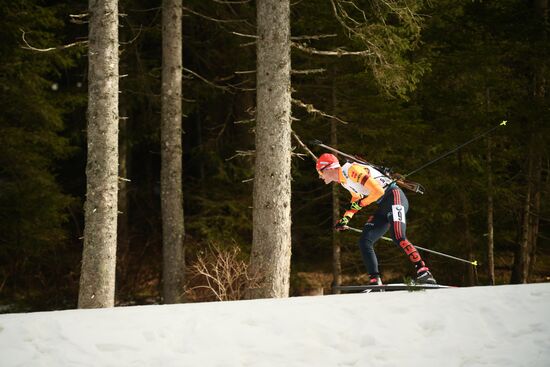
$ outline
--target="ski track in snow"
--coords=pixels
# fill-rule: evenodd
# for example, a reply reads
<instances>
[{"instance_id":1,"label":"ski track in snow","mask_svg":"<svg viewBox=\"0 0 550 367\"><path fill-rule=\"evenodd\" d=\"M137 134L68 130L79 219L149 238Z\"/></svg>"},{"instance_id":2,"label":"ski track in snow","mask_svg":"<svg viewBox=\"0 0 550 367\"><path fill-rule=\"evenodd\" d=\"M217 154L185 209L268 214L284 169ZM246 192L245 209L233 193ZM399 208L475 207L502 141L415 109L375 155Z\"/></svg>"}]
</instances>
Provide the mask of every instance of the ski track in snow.
<instances>
[{"instance_id":1,"label":"ski track in snow","mask_svg":"<svg viewBox=\"0 0 550 367\"><path fill-rule=\"evenodd\" d=\"M550 283L522 285L447 289L416 292L392 292L192 304L122 307L109 309L64 311L0 315L0 367L33 366L152 366L157 367L170 366L332 366L505 366L550 367Z\"/></svg>"}]
</instances>

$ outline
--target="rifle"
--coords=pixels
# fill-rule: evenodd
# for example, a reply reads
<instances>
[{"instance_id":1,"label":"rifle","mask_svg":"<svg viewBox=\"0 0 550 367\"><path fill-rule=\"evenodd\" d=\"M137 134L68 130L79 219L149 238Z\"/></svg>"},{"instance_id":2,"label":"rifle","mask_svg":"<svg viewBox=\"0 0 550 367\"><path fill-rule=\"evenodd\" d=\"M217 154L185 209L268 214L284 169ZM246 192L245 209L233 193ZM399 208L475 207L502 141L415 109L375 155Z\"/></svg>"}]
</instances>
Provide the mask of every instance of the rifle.
<instances>
[{"instance_id":1,"label":"rifle","mask_svg":"<svg viewBox=\"0 0 550 367\"><path fill-rule=\"evenodd\" d=\"M392 170L386 167L375 165L358 156L350 155L324 144L319 140L313 140L312 143L359 163L363 164L367 164L375 168L391 179L402 187L417 193L424 194L424 188L418 183L408 180L407 177L433 164L455 152L489 134L501 126L506 126L507 122L508 121L504 120L503 121L462 144L432 160L407 174L403 175L392 172Z\"/></svg>"},{"instance_id":2,"label":"rifle","mask_svg":"<svg viewBox=\"0 0 550 367\"><path fill-rule=\"evenodd\" d=\"M353 161L361 164L365 164L373 167L382 173L400 186L404 188L419 194L424 194L424 189L422 185L413 181L407 179L402 175L398 173L393 172L390 168L373 164L362 158L358 156L345 153L323 143L319 140L312 140L311 143L333 152L338 154Z\"/></svg>"}]
</instances>

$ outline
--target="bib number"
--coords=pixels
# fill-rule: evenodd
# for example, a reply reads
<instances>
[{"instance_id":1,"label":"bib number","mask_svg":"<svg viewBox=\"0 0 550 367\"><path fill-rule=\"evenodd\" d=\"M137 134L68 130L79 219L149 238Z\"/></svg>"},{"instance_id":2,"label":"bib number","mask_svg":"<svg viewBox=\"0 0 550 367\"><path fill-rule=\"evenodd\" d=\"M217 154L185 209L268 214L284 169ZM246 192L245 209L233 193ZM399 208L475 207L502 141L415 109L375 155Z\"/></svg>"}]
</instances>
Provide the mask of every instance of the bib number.
<instances>
[{"instance_id":1,"label":"bib number","mask_svg":"<svg viewBox=\"0 0 550 367\"><path fill-rule=\"evenodd\" d=\"M393 221L396 222L406 223L405 210L404 206L402 205L392 205L392 209Z\"/></svg>"}]
</instances>

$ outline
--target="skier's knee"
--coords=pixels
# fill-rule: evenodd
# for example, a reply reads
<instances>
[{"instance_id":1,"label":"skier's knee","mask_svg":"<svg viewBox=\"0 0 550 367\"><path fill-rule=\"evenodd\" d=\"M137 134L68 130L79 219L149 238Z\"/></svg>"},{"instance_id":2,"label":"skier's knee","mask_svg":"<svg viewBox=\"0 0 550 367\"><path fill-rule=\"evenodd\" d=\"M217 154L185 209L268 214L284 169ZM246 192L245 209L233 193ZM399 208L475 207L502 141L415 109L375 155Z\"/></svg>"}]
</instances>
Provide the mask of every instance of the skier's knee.
<instances>
[{"instance_id":1,"label":"skier's knee","mask_svg":"<svg viewBox=\"0 0 550 367\"><path fill-rule=\"evenodd\" d=\"M360 249L363 251L370 252L368 253L374 252L374 242L367 239L361 239L358 244Z\"/></svg>"},{"instance_id":2,"label":"skier's knee","mask_svg":"<svg viewBox=\"0 0 550 367\"><path fill-rule=\"evenodd\" d=\"M410 261L414 263L418 263L417 262L422 260L420 255L416 249L408 240L404 239L399 242L399 245L404 251L408 256Z\"/></svg>"}]
</instances>

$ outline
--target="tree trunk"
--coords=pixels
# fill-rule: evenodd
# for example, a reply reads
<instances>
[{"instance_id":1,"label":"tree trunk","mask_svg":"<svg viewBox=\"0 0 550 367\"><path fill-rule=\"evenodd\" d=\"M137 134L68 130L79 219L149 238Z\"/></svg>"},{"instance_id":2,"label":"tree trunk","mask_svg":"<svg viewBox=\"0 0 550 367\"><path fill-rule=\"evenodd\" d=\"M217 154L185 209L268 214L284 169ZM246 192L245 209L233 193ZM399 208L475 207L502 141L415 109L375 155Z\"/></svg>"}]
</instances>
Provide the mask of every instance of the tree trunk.
<instances>
[{"instance_id":1,"label":"tree trunk","mask_svg":"<svg viewBox=\"0 0 550 367\"><path fill-rule=\"evenodd\" d=\"M533 278L536 263L537 243L539 228L540 209L541 203L542 173L541 175L542 167L542 160L540 156L536 156L535 167L533 181L534 188L532 198L532 204L529 227L529 241L530 245L529 254L529 259L527 269L527 280L529 281Z\"/></svg>"},{"instance_id":2,"label":"tree trunk","mask_svg":"<svg viewBox=\"0 0 550 367\"><path fill-rule=\"evenodd\" d=\"M530 133L528 158L528 169L526 177L527 192L522 211L522 226L520 243L517 248L511 280L511 283L527 283L530 275L534 271L539 223L541 167L541 152L540 147L544 146L544 142L540 138L540 127L546 121L533 120L530 125ZM532 78L533 82L532 98L534 107L543 106L546 92L545 63L535 59L532 66L534 71ZM537 38L539 42L543 43L547 42L548 0L535 0L533 4L535 11L535 23L538 27L539 31Z\"/></svg>"},{"instance_id":3,"label":"tree trunk","mask_svg":"<svg viewBox=\"0 0 550 367\"><path fill-rule=\"evenodd\" d=\"M118 97L119 87L118 56L118 9L116 0L90 0L89 5L90 20L89 25L89 49L88 54L89 64L88 75L89 79L88 118L87 134L88 138L88 152L86 172L87 176L87 191L85 209L84 243L78 305L79 308L113 307L115 297L115 287L117 232L118 154Z\"/></svg>"},{"instance_id":4,"label":"tree trunk","mask_svg":"<svg viewBox=\"0 0 550 367\"><path fill-rule=\"evenodd\" d=\"M522 221L520 241L516 249L513 271L512 272L511 283L527 283L529 265L530 249L530 238L531 210L533 191L533 182L532 182L534 166L533 158L534 154L534 134L529 141L528 166L526 176L526 192L522 210Z\"/></svg>"},{"instance_id":5,"label":"tree trunk","mask_svg":"<svg viewBox=\"0 0 550 367\"><path fill-rule=\"evenodd\" d=\"M342 293L335 288L342 284L341 255L341 237L339 232L333 229L333 241L332 239L333 247L333 292L337 294ZM336 223L340 218L339 185L332 185L332 223ZM331 145L337 149L338 144L337 137L337 121L333 119L331 122ZM337 103L335 79L336 73L333 75L332 92L333 115L336 116L336 109Z\"/></svg>"},{"instance_id":6,"label":"tree trunk","mask_svg":"<svg viewBox=\"0 0 550 367\"><path fill-rule=\"evenodd\" d=\"M163 297L164 303L178 303L183 301L184 283L185 276L184 233L183 199L182 188L182 4L181 0L164 0L162 4L162 50L163 60L162 64L161 151L161 199L163 246Z\"/></svg>"},{"instance_id":7,"label":"tree trunk","mask_svg":"<svg viewBox=\"0 0 550 367\"><path fill-rule=\"evenodd\" d=\"M534 161L534 170L532 178L533 187L531 214L529 228L529 239L530 243L529 260L527 275L528 281L534 274L536 260L537 242L539 227L541 199L542 179L542 154L540 147L545 145L541 140L538 134L537 139L534 143L536 147ZM546 82L546 62L539 62L535 67L534 90L534 98L538 105L544 105L544 100L546 96L547 83ZM548 15L548 0L535 0L534 4L539 25L539 36L543 44L547 43ZM546 121L538 121L537 126L542 126Z\"/></svg>"},{"instance_id":8,"label":"tree trunk","mask_svg":"<svg viewBox=\"0 0 550 367\"><path fill-rule=\"evenodd\" d=\"M121 78L119 86L121 93L119 93L119 180L118 195L117 248L117 263L116 286L118 297L126 297L129 293L129 281L130 277L129 266L130 251L129 242L129 220L128 216L129 202L128 198L129 168L130 164L129 157L129 142L128 127L129 115L131 111L130 99L125 91L128 89L124 78ZM124 75L129 73L130 68L128 64L128 54L121 51L119 61L119 74ZM127 44L129 35L123 29L119 34L119 40L120 44Z\"/></svg>"},{"instance_id":9,"label":"tree trunk","mask_svg":"<svg viewBox=\"0 0 550 367\"><path fill-rule=\"evenodd\" d=\"M291 114L290 62L290 0L257 0L257 101L256 128L256 154L253 196L253 240L250 264L250 269L253 275L258 277L259 286L249 290L247 297L255 298L288 297L289 291L291 245L291 130L290 118Z\"/></svg>"},{"instance_id":10,"label":"tree trunk","mask_svg":"<svg viewBox=\"0 0 550 367\"><path fill-rule=\"evenodd\" d=\"M471 232L471 226L469 216L471 211L466 193L464 190L460 190L460 194L459 194L462 206L462 211L461 215L463 219L463 243L466 250L466 258L470 259L474 258L473 249L473 238ZM477 282L475 270L473 266L467 264L466 273L466 284L470 286L474 286ZM459 164L459 168L460 172L464 172L463 165L463 154L460 150L458 153Z\"/></svg>"},{"instance_id":11,"label":"tree trunk","mask_svg":"<svg viewBox=\"0 0 550 367\"><path fill-rule=\"evenodd\" d=\"M489 135L487 139L487 262L489 285L495 285L494 258L494 204L493 189L494 191L492 168L492 139ZM486 87L486 115L489 120L490 114L490 89Z\"/></svg>"},{"instance_id":12,"label":"tree trunk","mask_svg":"<svg viewBox=\"0 0 550 367\"><path fill-rule=\"evenodd\" d=\"M493 188L492 163L492 139L489 137L487 140L487 155L488 185L487 189L488 193L487 200L487 228L488 232L487 245L487 259L488 269L489 285L495 285L494 260L494 211Z\"/></svg>"},{"instance_id":13,"label":"tree trunk","mask_svg":"<svg viewBox=\"0 0 550 367\"><path fill-rule=\"evenodd\" d=\"M128 269L130 252L129 239L129 225L128 210L129 206L128 195L128 168L129 166L127 125L129 112L127 99L122 93L119 97L119 111L120 115L119 124L119 170L118 203L117 244L117 273L116 278L118 297L122 296L129 291L128 284L129 274ZM121 74L125 72L121 61L119 65ZM124 90L123 85L120 90Z\"/></svg>"}]
</instances>

